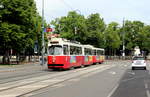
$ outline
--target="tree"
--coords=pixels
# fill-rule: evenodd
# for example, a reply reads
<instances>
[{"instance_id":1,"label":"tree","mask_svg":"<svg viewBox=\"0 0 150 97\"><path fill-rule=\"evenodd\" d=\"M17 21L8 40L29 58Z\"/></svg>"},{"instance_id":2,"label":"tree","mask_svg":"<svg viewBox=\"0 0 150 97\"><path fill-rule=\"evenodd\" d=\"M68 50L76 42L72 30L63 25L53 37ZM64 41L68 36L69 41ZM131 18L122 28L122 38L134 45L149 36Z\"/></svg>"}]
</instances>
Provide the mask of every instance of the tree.
<instances>
[{"instance_id":1,"label":"tree","mask_svg":"<svg viewBox=\"0 0 150 97\"><path fill-rule=\"evenodd\" d=\"M107 52L110 54L108 55L112 55L116 54L116 50L118 50L121 44L121 41L119 33L120 33L120 29L119 26L118 28L119 24L115 22L111 22L108 26L105 31L106 46Z\"/></svg>"},{"instance_id":2,"label":"tree","mask_svg":"<svg viewBox=\"0 0 150 97\"><path fill-rule=\"evenodd\" d=\"M59 18L58 18L51 22L51 24L55 26L55 32L53 33L57 33L61 34L61 37L71 40L81 41L80 42L82 43L86 40L87 32L85 21L86 21L84 17L85 16L83 16L79 14L74 11L70 11L67 16L66 16Z\"/></svg>"},{"instance_id":3,"label":"tree","mask_svg":"<svg viewBox=\"0 0 150 97\"><path fill-rule=\"evenodd\" d=\"M140 44L140 48L143 50L149 51L150 53L150 25L147 25L142 28L142 31L139 32L139 37L138 37Z\"/></svg>"},{"instance_id":4,"label":"tree","mask_svg":"<svg viewBox=\"0 0 150 97\"><path fill-rule=\"evenodd\" d=\"M93 14L89 15L86 21L88 35L87 38L86 43L88 43L97 47L104 47L104 31L106 26L104 22L103 17L102 19L98 13L95 14Z\"/></svg>"},{"instance_id":5,"label":"tree","mask_svg":"<svg viewBox=\"0 0 150 97\"><path fill-rule=\"evenodd\" d=\"M0 50L1 48L4 52L4 63L8 62L9 63L9 55L10 49L12 49L16 51L18 56L22 51L24 51L28 48L33 48L33 45L36 38L36 30L35 26L37 21L36 18L36 17L40 17L39 16L36 10L36 6L34 0L1 0L0 5L2 5L5 7L0 9L1 13L0 14L1 18L0 29L0 45L1 43ZM6 60L7 58L8 60Z\"/></svg>"},{"instance_id":6,"label":"tree","mask_svg":"<svg viewBox=\"0 0 150 97\"><path fill-rule=\"evenodd\" d=\"M130 21L126 21L125 24L124 29L125 35L125 39L126 49L130 50L134 50L132 49L136 46L141 46L139 47L143 46L141 44L141 40L140 39L142 30L144 26L144 23L143 23L139 21L132 21L134 22Z\"/></svg>"}]
</instances>

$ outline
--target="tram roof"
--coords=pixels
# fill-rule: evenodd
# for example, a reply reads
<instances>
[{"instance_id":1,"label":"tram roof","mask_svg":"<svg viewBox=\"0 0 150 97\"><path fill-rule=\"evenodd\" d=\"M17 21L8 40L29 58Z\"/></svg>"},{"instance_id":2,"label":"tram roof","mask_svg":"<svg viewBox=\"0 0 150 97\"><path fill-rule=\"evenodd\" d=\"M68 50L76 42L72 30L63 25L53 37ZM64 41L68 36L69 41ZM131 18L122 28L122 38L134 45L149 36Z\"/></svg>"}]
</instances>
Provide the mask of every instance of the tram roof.
<instances>
[{"instance_id":1,"label":"tram roof","mask_svg":"<svg viewBox=\"0 0 150 97\"><path fill-rule=\"evenodd\" d=\"M87 44L89 45L83 45L83 47L88 48L89 48L93 49L94 47L94 46Z\"/></svg>"},{"instance_id":2,"label":"tram roof","mask_svg":"<svg viewBox=\"0 0 150 97\"><path fill-rule=\"evenodd\" d=\"M53 38L49 41L48 46L55 45L70 45L77 46L81 47L81 46L85 48L87 48L99 50L103 50L103 51L105 50L101 48L97 48L89 44L85 45L79 43L81 42L73 41L72 41L62 38Z\"/></svg>"},{"instance_id":3,"label":"tram roof","mask_svg":"<svg viewBox=\"0 0 150 97\"><path fill-rule=\"evenodd\" d=\"M94 47L93 49L98 50L103 50L104 52L104 49L102 48L98 48Z\"/></svg>"},{"instance_id":4,"label":"tram roof","mask_svg":"<svg viewBox=\"0 0 150 97\"><path fill-rule=\"evenodd\" d=\"M81 46L83 45L79 44L81 43L76 41L72 41L62 38L52 38L49 42L48 46L53 45L64 45L64 44L68 45Z\"/></svg>"}]
</instances>

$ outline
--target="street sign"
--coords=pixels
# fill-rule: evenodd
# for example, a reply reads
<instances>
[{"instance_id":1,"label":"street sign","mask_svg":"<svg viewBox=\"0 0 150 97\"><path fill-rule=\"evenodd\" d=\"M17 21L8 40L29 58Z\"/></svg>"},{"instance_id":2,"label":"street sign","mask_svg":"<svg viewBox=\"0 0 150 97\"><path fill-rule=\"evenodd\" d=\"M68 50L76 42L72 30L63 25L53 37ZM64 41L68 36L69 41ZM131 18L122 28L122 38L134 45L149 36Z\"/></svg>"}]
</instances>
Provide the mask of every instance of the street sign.
<instances>
[{"instance_id":1,"label":"street sign","mask_svg":"<svg viewBox=\"0 0 150 97\"><path fill-rule=\"evenodd\" d=\"M49 27L49 28L46 29L46 32L52 32L53 30L53 29Z\"/></svg>"}]
</instances>

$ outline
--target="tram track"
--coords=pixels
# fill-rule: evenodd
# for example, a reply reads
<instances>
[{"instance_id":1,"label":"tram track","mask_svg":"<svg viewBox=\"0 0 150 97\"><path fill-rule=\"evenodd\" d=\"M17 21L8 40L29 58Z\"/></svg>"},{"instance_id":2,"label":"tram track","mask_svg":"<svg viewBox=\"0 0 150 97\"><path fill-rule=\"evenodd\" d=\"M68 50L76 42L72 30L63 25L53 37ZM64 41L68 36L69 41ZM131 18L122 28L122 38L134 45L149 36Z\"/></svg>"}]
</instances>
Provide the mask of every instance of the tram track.
<instances>
[{"instance_id":1,"label":"tram track","mask_svg":"<svg viewBox=\"0 0 150 97\"><path fill-rule=\"evenodd\" d=\"M27 67L25 68L19 67L12 69L8 69L8 72L2 73L0 71L0 84L2 84L15 81L21 80L33 77L40 76L47 74L50 74L54 72L49 72L50 70L45 67L44 68L40 66L29 66L31 67ZM13 70L14 70L14 72L10 72ZM6 69L2 70L5 71L5 70Z\"/></svg>"},{"instance_id":2,"label":"tram track","mask_svg":"<svg viewBox=\"0 0 150 97\"><path fill-rule=\"evenodd\" d=\"M70 75L72 72L77 72L74 70L66 72L64 72L60 73L62 72L58 72L54 74L56 75L50 75L52 76L45 79L41 79L40 81L35 81L38 82L39 82L43 80L46 80L50 78L57 77L61 76L65 74L66 76L69 72ZM23 80L25 79L21 80L13 81L9 82L8 84L16 82L17 83L21 82L20 81L24 82L25 81L30 81L31 80L32 82L33 78L29 78L27 79ZM22 84L24 85L20 85L13 87L10 88L20 87L18 86L28 85L26 84ZM0 93L2 91L7 89L2 89L1 91L1 87L0 89ZM41 77L36 77L33 79L37 79ZM49 76L49 74L45 75L43 76ZM85 69L89 69L88 68L84 68L85 71ZM3 83L3 84L7 84L8 83ZM81 69L79 70L84 70L83 69ZM33 81L32 83L34 83ZM30 84L29 82L28 84ZM9 87L8 89L10 89ZM58 74L58 75L57 76L57 74ZM60 75L59 76L59 74L60 74Z\"/></svg>"},{"instance_id":3,"label":"tram track","mask_svg":"<svg viewBox=\"0 0 150 97\"><path fill-rule=\"evenodd\" d=\"M39 91L37 91L48 87L52 87L58 84L64 83L61 83L72 80L72 79L80 78L83 77L84 78L84 77L89 77L87 75L89 75L89 74L91 75L96 73L98 73L98 71L89 71L89 72L85 72L86 73L80 74L80 75L77 75L70 78L67 78L67 79L61 81L53 84L49 85L45 87L39 88L40 89L34 90L34 91L30 91L31 92L25 93L25 94L22 94L16 97L26 97L26 96L30 96L34 94L33 92ZM103 70L109 69L108 67L105 67L100 71L99 72L102 72ZM39 92L38 94L40 94ZM37 94L35 93L35 94ZM96 69L97 70L97 69ZM91 73L91 74L90 73ZM32 93L33 93L33 94Z\"/></svg>"},{"instance_id":4,"label":"tram track","mask_svg":"<svg viewBox=\"0 0 150 97\"><path fill-rule=\"evenodd\" d=\"M40 76L50 73L48 74L52 74L52 72L51 72L37 71L39 72L28 73L15 76L7 77L0 78L0 84L3 84L15 81L17 81L30 78L33 77Z\"/></svg>"},{"instance_id":5,"label":"tram track","mask_svg":"<svg viewBox=\"0 0 150 97\"><path fill-rule=\"evenodd\" d=\"M99 69L102 68L107 68L110 66L95 66L93 67L94 66L90 67L89 69L89 67L73 70L65 72L57 72L57 74L47 75L46 75L43 77L36 78L23 80L20 80L20 83L23 82L20 85L19 82L15 82L18 83L18 85L14 86L11 86L11 84L16 84L14 83L8 84L8 83L2 86L8 86L10 87L0 88L0 95L4 94L2 93L6 94L10 94L10 92L15 91L25 88L26 89L27 87L31 87L31 88L29 91L28 89L23 91L19 93L19 90L18 93L17 95L21 95L19 96L25 95L34 91L50 86L52 86L59 83L72 79L72 78L82 76ZM0 87L2 87L1 85Z\"/></svg>"}]
</instances>

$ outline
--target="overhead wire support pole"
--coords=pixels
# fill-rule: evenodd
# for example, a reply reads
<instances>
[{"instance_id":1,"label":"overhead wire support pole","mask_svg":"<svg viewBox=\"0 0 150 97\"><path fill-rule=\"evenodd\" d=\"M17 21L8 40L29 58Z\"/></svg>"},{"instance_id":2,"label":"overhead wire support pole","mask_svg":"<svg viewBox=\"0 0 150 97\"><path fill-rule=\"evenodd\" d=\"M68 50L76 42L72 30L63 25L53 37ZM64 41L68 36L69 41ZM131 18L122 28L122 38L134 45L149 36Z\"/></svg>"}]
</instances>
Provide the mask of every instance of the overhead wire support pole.
<instances>
[{"instance_id":1,"label":"overhead wire support pole","mask_svg":"<svg viewBox=\"0 0 150 97\"><path fill-rule=\"evenodd\" d=\"M124 39L125 37L124 24L124 17L123 19L123 52L122 55L124 60L125 58L125 43Z\"/></svg>"},{"instance_id":2,"label":"overhead wire support pole","mask_svg":"<svg viewBox=\"0 0 150 97\"><path fill-rule=\"evenodd\" d=\"M44 54L45 50L44 37L44 0L42 0L42 65L44 65Z\"/></svg>"}]
</instances>

